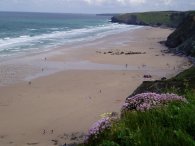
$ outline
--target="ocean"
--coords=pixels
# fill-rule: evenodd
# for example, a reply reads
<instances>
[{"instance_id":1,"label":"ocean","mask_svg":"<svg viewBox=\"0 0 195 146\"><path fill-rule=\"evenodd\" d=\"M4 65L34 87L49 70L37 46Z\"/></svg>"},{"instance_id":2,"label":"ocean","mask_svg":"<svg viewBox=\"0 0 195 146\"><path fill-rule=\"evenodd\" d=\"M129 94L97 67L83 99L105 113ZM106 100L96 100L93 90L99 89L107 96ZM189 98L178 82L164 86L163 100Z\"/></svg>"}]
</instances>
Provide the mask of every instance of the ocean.
<instances>
[{"instance_id":1,"label":"ocean","mask_svg":"<svg viewBox=\"0 0 195 146\"><path fill-rule=\"evenodd\" d=\"M0 58L4 57L17 55L22 54L26 54L36 52L41 52L67 44L75 43L76 42L93 40L99 38L112 34L122 32L128 30L133 29L137 26L124 25L122 24L115 24L110 22L110 16L91 15L85 14L68 14L46 13L35 13L13 12L0 12Z\"/></svg>"}]
</instances>

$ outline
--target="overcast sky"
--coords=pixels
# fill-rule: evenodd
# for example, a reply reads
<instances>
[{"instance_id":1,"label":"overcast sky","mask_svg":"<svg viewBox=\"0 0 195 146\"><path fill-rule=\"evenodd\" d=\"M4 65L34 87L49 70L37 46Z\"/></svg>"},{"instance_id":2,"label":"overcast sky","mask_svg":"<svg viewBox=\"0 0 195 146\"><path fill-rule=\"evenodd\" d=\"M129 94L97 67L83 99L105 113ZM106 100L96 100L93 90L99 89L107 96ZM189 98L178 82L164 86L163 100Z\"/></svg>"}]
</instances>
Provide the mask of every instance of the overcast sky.
<instances>
[{"instance_id":1,"label":"overcast sky","mask_svg":"<svg viewBox=\"0 0 195 146\"><path fill-rule=\"evenodd\" d=\"M76 13L115 13L122 12L120 13L127 12L150 11L163 10L195 10L195 0L0 0L0 11L18 11L39 12L55 12Z\"/></svg>"}]
</instances>

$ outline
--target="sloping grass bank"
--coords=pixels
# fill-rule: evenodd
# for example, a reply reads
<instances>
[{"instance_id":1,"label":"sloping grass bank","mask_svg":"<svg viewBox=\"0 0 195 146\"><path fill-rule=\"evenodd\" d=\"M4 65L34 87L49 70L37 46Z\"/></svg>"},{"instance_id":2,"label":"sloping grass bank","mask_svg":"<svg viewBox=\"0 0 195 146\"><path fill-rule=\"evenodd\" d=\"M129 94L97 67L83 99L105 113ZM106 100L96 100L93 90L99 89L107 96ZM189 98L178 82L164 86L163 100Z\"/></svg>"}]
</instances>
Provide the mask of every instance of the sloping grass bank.
<instances>
[{"instance_id":1,"label":"sloping grass bank","mask_svg":"<svg viewBox=\"0 0 195 146\"><path fill-rule=\"evenodd\" d=\"M166 105L144 111L132 110L123 112L121 118L114 122L107 128L102 132L88 139L87 143L82 145L91 146L195 146L195 91L194 93L195 85L195 67L193 67L181 73L175 77L169 80L161 81L161 85L162 85L164 81L165 86L158 86L158 90L158 91L165 92L169 92L175 93L181 95L187 99L187 102L174 101ZM183 82L182 87L182 92L180 91L181 89L178 84L178 86L166 88L167 84L174 81L175 84L179 83ZM145 92L145 89L142 87L148 87L142 84L139 88L139 93L137 89L137 94ZM148 91L150 92L151 87ZM154 88L151 90L154 91ZM153 87L157 88L157 86Z\"/></svg>"}]
</instances>

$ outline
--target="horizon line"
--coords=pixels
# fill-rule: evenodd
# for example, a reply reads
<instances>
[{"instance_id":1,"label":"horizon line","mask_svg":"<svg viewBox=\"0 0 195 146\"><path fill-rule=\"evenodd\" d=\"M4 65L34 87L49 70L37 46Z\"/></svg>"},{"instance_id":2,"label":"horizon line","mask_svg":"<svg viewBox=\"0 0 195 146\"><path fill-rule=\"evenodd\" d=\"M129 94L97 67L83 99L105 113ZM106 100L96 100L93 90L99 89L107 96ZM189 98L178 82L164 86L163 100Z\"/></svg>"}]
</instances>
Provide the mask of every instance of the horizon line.
<instances>
[{"instance_id":1,"label":"horizon line","mask_svg":"<svg viewBox=\"0 0 195 146\"><path fill-rule=\"evenodd\" d=\"M141 11L125 12L117 12L101 13L83 13L75 12L77 13L71 12L47 12L31 11L2 11L0 10L1 13L15 13L13 12L18 13L38 13L53 14L73 14L88 15L94 15L109 14L107 15L116 14L120 14L133 13L137 13L152 12L167 12L169 11L182 12L195 11L193 10L189 10L185 11L181 10L182 11L176 10L167 10L155 11L157 10L151 11Z\"/></svg>"}]
</instances>

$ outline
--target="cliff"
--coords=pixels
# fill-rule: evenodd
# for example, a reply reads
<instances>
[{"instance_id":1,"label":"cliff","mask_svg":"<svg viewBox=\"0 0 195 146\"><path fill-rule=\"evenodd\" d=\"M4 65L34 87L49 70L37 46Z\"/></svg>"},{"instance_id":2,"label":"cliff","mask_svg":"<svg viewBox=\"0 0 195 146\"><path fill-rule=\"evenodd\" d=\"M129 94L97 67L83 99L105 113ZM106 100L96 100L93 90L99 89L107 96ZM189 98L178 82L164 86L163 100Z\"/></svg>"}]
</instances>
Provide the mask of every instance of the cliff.
<instances>
[{"instance_id":1,"label":"cliff","mask_svg":"<svg viewBox=\"0 0 195 146\"><path fill-rule=\"evenodd\" d=\"M171 50L177 52L181 52L186 55L195 57L195 11L190 11L192 12L188 12L187 15L181 23L177 28L167 39L166 44L170 49Z\"/></svg>"},{"instance_id":2,"label":"cliff","mask_svg":"<svg viewBox=\"0 0 195 146\"><path fill-rule=\"evenodd\" d=\"M111 18L111 22L116 23L121 23L133 25L155 26L167 27L176 28L176 30L168 37L166 42L166 46L168 46L171 51L184 54L188 56L195 57L195 11L180 12L176 11L165 11L161 12L153 12L133 13L128 13L124 14L116 15Z\"/></svg>"},{"instance_id":3,"label":"cliff","mask_svg":"<svg viewBox=\"0 0 195 146\"><path fill-rule=\"evenodd\" d=\"M191 68L186 70L182 72L176 76L170 79L166 80L147 81L145 81L134 91L132 95L128 96L130 97L133 96L137 94L148 92L149 92L163 93L170 89L176 89L178 94L184 94L185 92L186 86L191 89L195 89L195 67L191 67Z\"/></svg>"},{"instance_id":4,"label":"cliff","mask_svg":"<svg viewBox=\"0 0 195 146\"><path fill-rule=\"evenodd\" d=\"M186 14L186 12L168 11L164 11L162 12L152 12L134 13L129 13L118 15L116 15L111 18L111 22L116 23L122 23L134 25L142 25L157 26L172 27L174 28L178 26L181 22L185 16Z\"/></svg>"},{"instance_id":5,"label":"cliff","mask_svg":"<svg viewBox=\"0 0 195 146\"><path fill-rule=\"evenodd\" d=\"M128 97L123 105L120 119L114 120L110 122L113 122L109 125L108 117L103 119L105 120L98 121L90 132L92 133L86 143L79 146L115 146L153 146L157 145L162 146L166 145L169 146L195 146L195 118L194 114L195 106L195 67L191 67L191 68L179 74L173 78L168 80L145 82L133 93L138 95L132 95ZM165 99L174 99L172 102L165 104L164 100L161 107L159 104L156 108L148 108L150 104L156 105L159 101ZM142 108L137 108L140 104L140 107L148 106L145 110L140 111L138 110ZM158 92L156 93L146 93L148 92ZM177 93L175 94L166 94L167 93ZM94 130L96 132L94 136L93 134ZM160 92L164 94L156 94ZM180 89L182 89L182 94L180 90ZM164 96L170 96L170 98ZM124 111L124 107L126 108Z\"/></svg>"},{"instance_id":6,"label":"cliff","mask_svg":"<svg viewBox=\"0 0 195 146\"><path fill-rule=\"evenodd\" d=\"M121 117L115 121L111 119L109 124L110 117L107 117L102 120L98 121L92 129L90 129L90 134L84 146L125 146L129 145L134 146L152 146L157 145L162 146L166 145L177 146L195 146L195 118L194 114L195 108L195 66L194 66L180 73L176 76L168 80L164 79L156 81L148 81L144 82L135 90L133 94L128 97L122 107ZM187 54L193 56L195 51L194 47L195 41L195 27L195 12L186 12L179 25L179 21L175 22L163 23L163 25L168 26L178 25L177 29L169 36L165 44L173 49L182 51ZM128 13L128 19L126 19L127 16L123 15L121 16L126 18L121 19L120 22L130 24L134 23L138 25L142 24L146 25L143 21L139 21L136 16L130 16L130 18ZM154 24L162 18L153 18L151 20L157 19L155 23L147 23L147 25ZM166 104L165 99L169 100L173 98L173 101ZM158 105L155 108L150 108L151 105ZM174 94L166 94L168 93L176 93ZM174 100L176 99L182 99L180 100ZM160 106L158 103L162 103ZM164 100L163 102L159 101ZM149 93L154 92L156 93Z\"/></svg>"}]
</instances>

